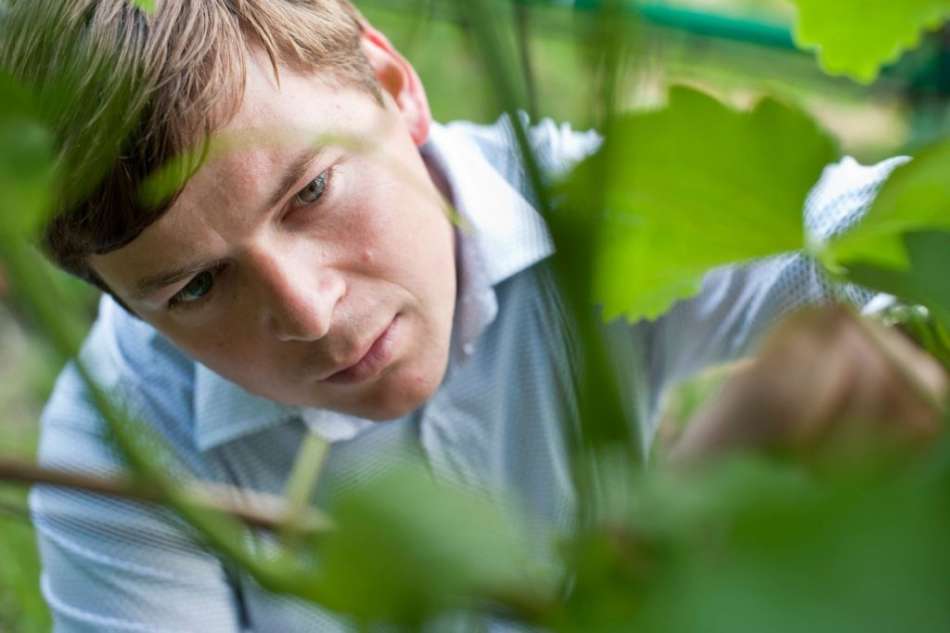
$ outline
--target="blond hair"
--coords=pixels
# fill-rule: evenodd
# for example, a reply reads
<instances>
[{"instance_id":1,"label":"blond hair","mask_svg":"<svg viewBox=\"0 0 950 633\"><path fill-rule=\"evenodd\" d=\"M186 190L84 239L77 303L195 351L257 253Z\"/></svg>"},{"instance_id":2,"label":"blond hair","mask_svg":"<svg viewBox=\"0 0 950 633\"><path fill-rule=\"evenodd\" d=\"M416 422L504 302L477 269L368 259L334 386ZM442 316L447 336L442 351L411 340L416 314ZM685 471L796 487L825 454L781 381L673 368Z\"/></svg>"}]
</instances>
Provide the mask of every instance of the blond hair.
<instances>
[{"instance_id":1,"label":"blond hair","mask_svg":"<svg viewBox=\"0 0 950 633\"><path fill-rule=\"evenodd\" d=\"M195 149L235 115L240 106L245 85L247 51L255 44L265 50L276 73L281 64L309 71L326 71L335 80L363 87L380 99L374 76L361 49L362 17L347 0L157 0L155 12L146 12L131 0L9 0L0 41L0 68L32 87L59 142L63 201L48 224L43 241L50 256L62 268L108 290L87 264L89 255L107 253L132 241L171 207L174 195L155 207L142 202L140 190L145 179L174 158Z\"/></svg>"}]
</instances>

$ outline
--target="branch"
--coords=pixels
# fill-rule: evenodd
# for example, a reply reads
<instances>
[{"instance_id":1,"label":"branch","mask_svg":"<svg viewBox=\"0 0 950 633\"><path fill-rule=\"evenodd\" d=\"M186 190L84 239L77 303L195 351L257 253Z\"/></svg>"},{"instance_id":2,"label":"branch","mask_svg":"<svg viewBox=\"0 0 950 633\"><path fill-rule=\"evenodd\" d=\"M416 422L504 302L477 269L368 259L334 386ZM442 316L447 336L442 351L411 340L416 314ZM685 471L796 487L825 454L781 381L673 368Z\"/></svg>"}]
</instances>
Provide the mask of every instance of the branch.
<instances>
[{"instance_id":1,"label":"branch","mask_svg":"<svg viewBox=\"0 0 950 633\"><path fill-rule=\"evenodd\" d=\"M22 460L0 459L0 482L5 482L32 485L36 484L65 488L120 498L132 501L162 504L166 501L159 491L147 485L139 484L125 477L103 478L72 471L48 469ZM182 483L187 499L196 506L231 516L252 527L274 530L280 529L292 513L284 499L277 496L224 485L203 483ZM309 509L305 514L294 513L295 531L307 533L326 531L333 528L330 519L316 509Z\"/></svg>"}]
</instances>

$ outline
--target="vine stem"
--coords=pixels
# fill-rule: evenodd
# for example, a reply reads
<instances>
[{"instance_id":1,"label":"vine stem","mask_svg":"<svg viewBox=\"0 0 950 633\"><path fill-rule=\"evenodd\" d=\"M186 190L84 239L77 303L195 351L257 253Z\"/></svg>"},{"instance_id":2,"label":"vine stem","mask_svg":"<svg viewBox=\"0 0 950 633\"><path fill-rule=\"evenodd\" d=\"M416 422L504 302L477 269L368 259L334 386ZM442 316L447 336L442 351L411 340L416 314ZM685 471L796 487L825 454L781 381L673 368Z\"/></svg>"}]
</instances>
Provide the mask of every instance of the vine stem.
<instances>
[{"instance_id":1,"label":"vine stem","mask_svg":"<svg viewBox=\"0 0 950 633\"><path fill-rule=\"evenodd\" d=\"M166 497L158 488L137 484L131 479L122 477L108 478L89 475L79 472L46 468L22 460L0 459L0 481L30 485L42 485L65 488L147 503L162 503ZM277 496L217 484L191 483L185 486L185 495L191 503L204 509L229 515L252 527L270 530L279 530L292 510L284 499ZM316 509L300 515L300 508L294 510L295 530L309 533L326 531L332 529L332 521Z\"/></svg>"}]
</instances>

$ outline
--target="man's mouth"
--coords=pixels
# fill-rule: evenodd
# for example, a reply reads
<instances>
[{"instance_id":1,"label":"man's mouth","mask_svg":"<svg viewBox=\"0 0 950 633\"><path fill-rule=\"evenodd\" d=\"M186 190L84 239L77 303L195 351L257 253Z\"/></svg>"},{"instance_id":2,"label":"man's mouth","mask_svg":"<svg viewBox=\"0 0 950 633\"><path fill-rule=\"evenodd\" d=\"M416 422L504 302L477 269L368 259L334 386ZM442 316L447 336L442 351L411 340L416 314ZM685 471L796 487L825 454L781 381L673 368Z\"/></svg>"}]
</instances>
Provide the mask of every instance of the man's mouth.
<instances>
[{"instance_id":1,"label":"man's mouth","mask_svg":"<svg viewBox=\"0 0 950 633\"><path fill-rule=\"evenodd\" d=\"M400 329L400 314L396 314L389 323L362 352L358 358L353 363L343 367L321 381L336 384L356 384L370 379L380 374L393 359L397 337Z\"/></svg>"}]
</instances>

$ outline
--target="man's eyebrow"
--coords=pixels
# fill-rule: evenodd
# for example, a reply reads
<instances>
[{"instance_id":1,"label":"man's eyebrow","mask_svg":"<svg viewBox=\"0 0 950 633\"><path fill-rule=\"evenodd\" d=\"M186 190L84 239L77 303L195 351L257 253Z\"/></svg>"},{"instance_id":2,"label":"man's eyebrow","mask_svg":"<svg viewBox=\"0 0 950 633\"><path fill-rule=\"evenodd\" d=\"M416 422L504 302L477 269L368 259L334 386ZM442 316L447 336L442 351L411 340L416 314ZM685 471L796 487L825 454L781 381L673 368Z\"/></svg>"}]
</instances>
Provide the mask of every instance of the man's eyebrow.
<instances>
[{"instance_id":1,"label":"man's eyebrow","mask_svg":"<svg viewBox=\"0 0 950 633\"><path fill-rule=\"evenodd\" d=\"M298 154L290 164L281 180L268 199L264 213L272 209L284 199L295 185L303 178L312 165L322 154L324 147L310 145Z\"/></svg>"},{"instance_id":2,"label":"man's eyebrow","mask_svg":"<svg viewBox=\"0 0 950 633\"><path fill-rule=\"evenodd\" d=\"M183 280L197 273L211 269L221 264L219 261L194 262L178 268L142 278L134 284L131 294L131 300L143 300L158 290Z\"/></svg>"},{"instance_id":3,"label":"man's eyebrow","mask_svg":"<svg viewBox=\"0 0 950 633\"><path fill-rule=\"evenodd\" d=\"M312 165L322 154L324 147L308 146L296 156L290 164L283 177L266 202L265 213L272 209L283 200L294 186L301 180ZM212 268L221 262L195 262L172 270L159 273L143 278L135 283L131 295L132 300L141 300L146 298L156 291L180 281L199 272Z\"/></svg>"}]
</instances>

